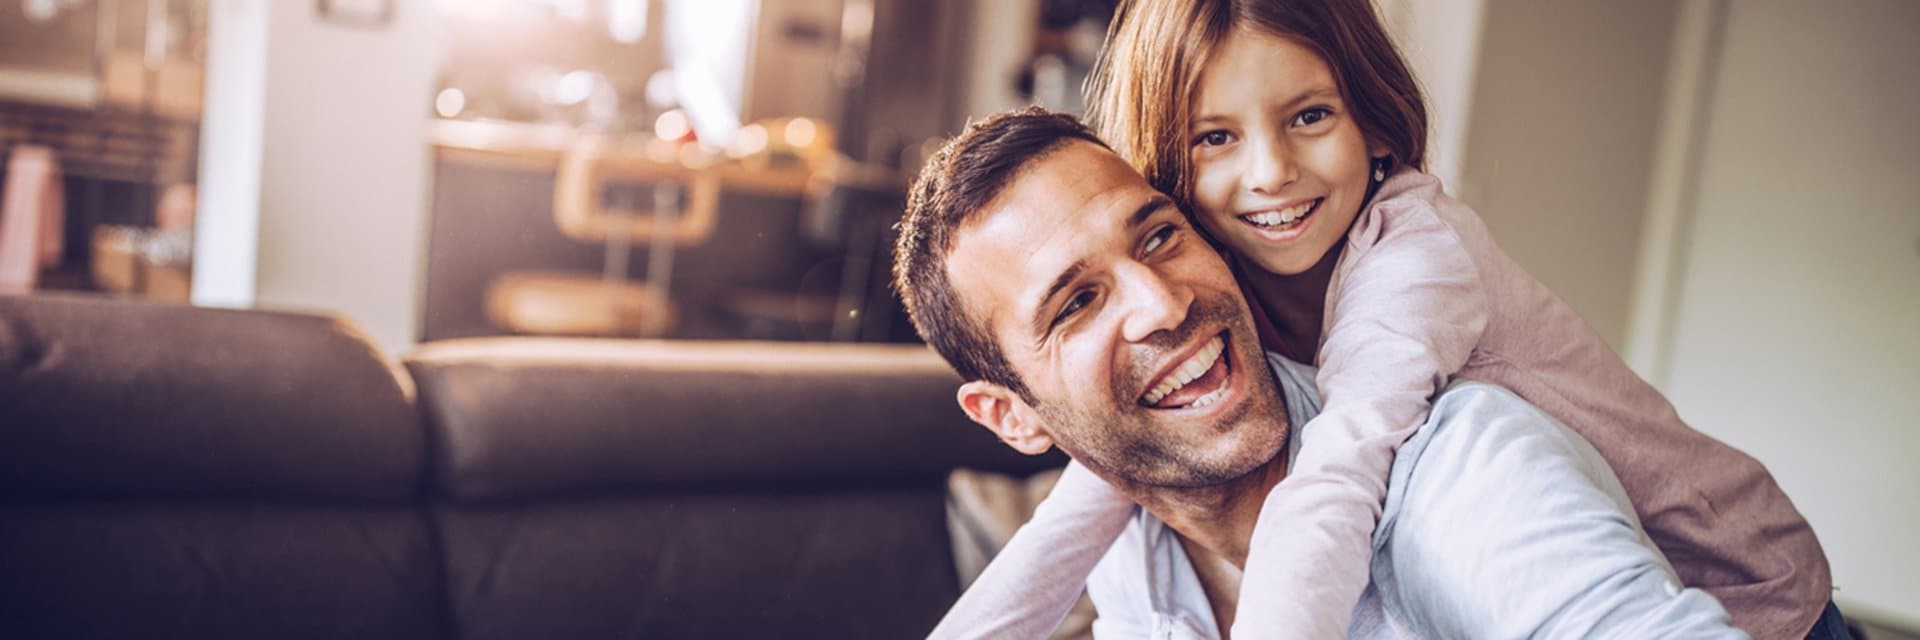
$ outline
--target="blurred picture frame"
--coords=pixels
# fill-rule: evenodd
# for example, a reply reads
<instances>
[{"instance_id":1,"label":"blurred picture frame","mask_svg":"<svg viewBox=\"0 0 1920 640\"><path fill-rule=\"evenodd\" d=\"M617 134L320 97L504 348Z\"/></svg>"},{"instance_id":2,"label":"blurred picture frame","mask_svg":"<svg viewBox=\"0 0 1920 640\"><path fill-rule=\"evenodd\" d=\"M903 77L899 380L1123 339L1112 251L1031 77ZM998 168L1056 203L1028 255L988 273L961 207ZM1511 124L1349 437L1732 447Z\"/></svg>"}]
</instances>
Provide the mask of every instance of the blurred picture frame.
<instances>
[{"instance_id":1,"label":"blurred picture frame","mask_svg":"<svg viewBox=\"0 0 1920 640\"><path fill-rule=\"evenodd\" d=\"M384 27L392 22L395 10L395 0L316 0L316 16L322 21L354 26L374 28Z\"/></svg>"}]
</instances>

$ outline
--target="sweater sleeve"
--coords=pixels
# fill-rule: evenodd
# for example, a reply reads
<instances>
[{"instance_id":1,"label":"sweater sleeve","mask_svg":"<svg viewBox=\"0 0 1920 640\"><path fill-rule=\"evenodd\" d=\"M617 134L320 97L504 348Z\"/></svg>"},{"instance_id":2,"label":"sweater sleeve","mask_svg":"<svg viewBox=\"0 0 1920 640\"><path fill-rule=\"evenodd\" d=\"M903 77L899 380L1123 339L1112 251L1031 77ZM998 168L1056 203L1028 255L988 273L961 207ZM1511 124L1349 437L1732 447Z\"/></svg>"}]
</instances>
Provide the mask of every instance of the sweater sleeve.
<instances>
[{"instance_id":1,"label":"sweater sleeve","mask_svg":"<svg viewBox=\"0 0 1920 640\"><path fill-rule=\"evenodd\" d=\"M1071 462L1029 522L1020 528L929 635L929 639L1018 638L1044 638L1054 630L1079 598L1092 571L1133 517L1135 503L1077 462Z\"/></svg>"},{"instance_id":2,"label":"sweater sleeve","mask_svg":"<svg viewBox=\"0 0 1920 640\"><path fill-rule=\"evenodd\" d=\"M1286 477L1266 498L1249 550L1232 636L1239 638L1334 638L1343 634L1367 582L1373 530L1380 515L1394 454L1428 414L1430 398L1465 364L1487 326L1488 305L1479 274L1466 246L1430 203L1414 200L1382 203L1366 213L1350 233L1341 266L1329 288L1326 337L1318 355L1323 411L1296 433L1302 445Z\"/></svg>"}]
</instances>

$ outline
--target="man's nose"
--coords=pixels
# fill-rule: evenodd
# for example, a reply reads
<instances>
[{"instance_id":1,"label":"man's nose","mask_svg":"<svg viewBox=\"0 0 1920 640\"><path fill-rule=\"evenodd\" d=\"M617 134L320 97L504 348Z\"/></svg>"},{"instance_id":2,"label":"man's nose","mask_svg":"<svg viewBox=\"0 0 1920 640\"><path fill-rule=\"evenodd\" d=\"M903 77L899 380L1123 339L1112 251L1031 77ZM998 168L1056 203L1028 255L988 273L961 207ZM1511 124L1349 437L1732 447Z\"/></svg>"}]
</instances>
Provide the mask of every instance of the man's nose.
<instances>
[{"instance_id":1,"label":"man's nose","mask_svg":"<svg viewBox=\"0 0 1920 640\"><path fill-rule=\"evenodd\" d=\"M1130 342L1143 342L1157 332L1175 329L1184 322L1193 300L1192 288L1170 280L1146 264L1133 263L1118 269L1119 294L1123 296L1124 314L1122 329L1124 339Z\"/></svg>"},{"instance_id":2,"label":"man's nose","mask_svg":"<svg viewBox=\"0 0 1920 640\"><path fill-rule=\"evenodd\" d=\"M1255 193L1268 196L1276 196L1298 178L1297 164L1292 159L1290 146L1283 136L1276 134L1254 136L1245 147L1248 156L1245 160L1244 179L1248 188Z\"/></svg>"}]
</instances>

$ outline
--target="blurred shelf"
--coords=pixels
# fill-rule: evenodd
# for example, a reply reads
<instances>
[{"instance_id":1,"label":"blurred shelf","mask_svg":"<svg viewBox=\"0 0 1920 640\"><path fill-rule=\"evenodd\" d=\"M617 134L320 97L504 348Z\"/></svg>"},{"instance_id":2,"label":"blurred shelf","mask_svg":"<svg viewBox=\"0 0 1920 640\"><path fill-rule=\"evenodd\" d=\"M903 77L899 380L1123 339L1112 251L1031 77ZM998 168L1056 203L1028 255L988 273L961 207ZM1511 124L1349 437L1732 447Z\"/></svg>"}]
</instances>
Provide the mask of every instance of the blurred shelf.
<instances>
[{"instance_id":1,"label":"blurred shelf","mask_svg":"<svg viewBox=\"0 0 1920 640\"><path fill-rule=\"evenodd\" d=\"M155 184L190 178L197 154L198 123L194 121L148 115L112 109L87 110L0 101L0 153L19 143L53 147L60 158L64 175L128 182Z\"/></svg>"},{"instance_id":2,"label":"blurred shelf","mask_svg":"<svg viewBox=\"0 0 1920 640\"><path fill-rule=\"evenodd\" d=\"M703 153L647 135L633 135L608 138L585 134L569 126L495 121L435 119L429 123L428 140L442 161L546 172L558 170L563 157L590 144L608 175L691 183L700 179L717 179L723 189L793 197L817 196L837 187L904 194L909 177L891 168L862 164L838 155L811 163L789 158L783 162L763 157L740 160Z\"/></svg>"}]
</instances>

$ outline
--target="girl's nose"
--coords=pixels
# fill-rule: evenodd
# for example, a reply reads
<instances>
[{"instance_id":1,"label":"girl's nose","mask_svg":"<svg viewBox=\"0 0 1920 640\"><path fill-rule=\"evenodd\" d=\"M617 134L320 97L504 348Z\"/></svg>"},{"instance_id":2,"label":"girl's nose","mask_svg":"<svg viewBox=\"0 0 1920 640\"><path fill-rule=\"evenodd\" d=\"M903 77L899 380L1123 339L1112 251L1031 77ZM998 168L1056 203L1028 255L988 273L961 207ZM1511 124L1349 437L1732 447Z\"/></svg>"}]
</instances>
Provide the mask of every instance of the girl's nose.
<instances>
[{"instance_id":1,"label":"girl's nose","mask_svg":"<svg viewBox=\"0 0 1920 640\"><path fill-rule=\"evenodd\" d=\"M1249 156L1245 162L1243 180L1250 191L1265 196L1277 196L1298 177L1297 165L1292 161L1289 145L1277 136L1269 135L1260 137L1246 147Z\"/></svg>"}]
</instances>

